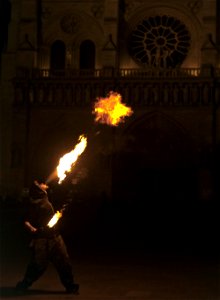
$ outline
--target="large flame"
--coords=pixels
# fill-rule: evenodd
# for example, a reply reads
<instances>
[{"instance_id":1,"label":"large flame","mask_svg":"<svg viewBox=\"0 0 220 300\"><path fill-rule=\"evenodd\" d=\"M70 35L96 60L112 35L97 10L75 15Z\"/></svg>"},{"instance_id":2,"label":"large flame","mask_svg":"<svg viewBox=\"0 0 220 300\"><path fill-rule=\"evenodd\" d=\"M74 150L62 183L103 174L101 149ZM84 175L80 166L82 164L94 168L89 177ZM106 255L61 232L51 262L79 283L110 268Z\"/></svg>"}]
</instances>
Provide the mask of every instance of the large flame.
<instances>
[{"instance_id":1,"label":"large flame","mask_svg":"<svg viewBox=\"0 0 220 300\"><path fill-rule=\"evenodd\" d=\"M57 183L60 183L65 179L67 171L68 172L70 172L74 164L77 160L80 155L82 154L85 149L87 145L87 139L85 136L81 135L79 138L79 142L71 152L67 153L62 157L61 157L59 161L59 165L57 167L57 175L59 179L59 182Z\"/></svg>"},{"instance_id":2,"label":"large flame","mask_svg":"<svg viewBox=\"0 0 220 300\"><path fill-rule=\"evenodd\" d=\"M105 124L109 125L116 126L125 119L124 118L124 117L129 116L133 113L132 108L128 107L121 103L122 98L120 94L116 92L111 91L106 98L98 98L97 101L94 106L94 110L93 112L96 116L95 121Z\"/></svg>"},{"instance_id":3,"label":"large flame","mask_svg":"<svg viewBox=\"0 0 220 300\"><path fill-rule=\"evenodd\" d=\"M58 221L62 216L62 212L57 211L50 220L47 225L49 228L52 228Z\"/></svg>"}]
</instances>

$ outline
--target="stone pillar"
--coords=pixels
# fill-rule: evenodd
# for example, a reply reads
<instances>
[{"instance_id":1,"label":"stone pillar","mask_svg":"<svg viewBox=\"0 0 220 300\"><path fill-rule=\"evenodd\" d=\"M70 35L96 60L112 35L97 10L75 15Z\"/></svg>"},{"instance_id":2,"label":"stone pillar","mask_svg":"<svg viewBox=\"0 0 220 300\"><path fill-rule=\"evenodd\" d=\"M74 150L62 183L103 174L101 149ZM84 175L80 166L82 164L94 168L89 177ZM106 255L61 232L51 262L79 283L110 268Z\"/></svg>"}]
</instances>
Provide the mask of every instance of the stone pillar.
<instances>
[{"instance_id":1,"label":"stone pillar","mask_svg":"<svg viewBox=\"0 0 220 300\"><path fill-rule=\"evenodd\" d=\"M106 42L103 46L103 48L102 63L104 67L117 67L118 60L117 53L117 45L118 23L118 0L107 0L105 4L104 26L106 37Z\"/></svg>"},{"instance_id":2,"label":"stone pillar","mask_svg":"<svg viewBox=\"0 0 220 300\"><path fill-rule=\"evenodd\" d=\"M42 46L39 48L38 57L37 67L44 70L48 70L50 67L50 60L49 62L50 56L50 51L49 47L45 46ZM46 77L46 74L45 75Z\"/></svg>"},{"instance_id":3,"label":"stone pillar","mask_svg":"<svg viewBox=\"0 0 220 300\"><path fill-rule=\"evenodd\" d=\"M219 31L220 25L220 1L218 0L216 0L216 43L219 47L220 45L220 29Z\"/></svg>"},{"instance_id":4,"label":"stone pillar","mask_svg":"<svg viewBox=\"0 0 220 300\"><path fill-rule=\"evenodd\" d=\"M14 97L14 90L12 84L12 79L15 75L16 52L18 31L19 18L20 12L20 1L16 0L11 0L11 15L10 22L8 28L8 40L6 48L2 54L1 67L1 73L0 96L1 99L0 104L0 171L0 196L7 196L9 192L13 190L10 186L14 184L11 179L11 148L12 142L11 142L13 134L12 131L13 126L12 105Z\"/></svg>"},{"instance_id":5,"label":"stone pillar","mask_svg":"<svg viewBox=\"0 0 220 300\"><path fill-rule=\"evenodd\" d=\"M201 65L211 65L215 66L217 61L217 55L218 53L216 45L213 41L212 39L212 35L210 34L209 33L206 37L206 38L201 49Z\"/></svg>"},{"instance_id":6,"label":"stone pillar","mask_svg":"<svg viewBox=\"0 0 220 300\"><path fill-rule=\"evenodd\" d=\"M11 18L8 29L8 44L2 56L0 93L1 97L0 106L0 186L0 195L11 195L19 190L24 182L24 167L22 164L18 166L13 166L13 152L12 145L17 145L20 152L22 152L25 146L25 138L24 133L26 129L26 115L22 112L16 116L13 115L14 89L12 80L16 75L16 67L28 68L32 68L36 66L37 56L37 0L11 0ZM23 152L20 156L24 156Z\"/></svg>"},{"instance_id":7,"label":"stone pillar","mask_svg":"<svg viewBox=\"0 0 220 300\"><path fill-rule=\"evenodd\" d=\"M22 0L20 8L20 21L18 29L18 34L17 57L17 62L18 66L27 67L32 68L37 66L37 59L38 37L38 20L37 15L38 9L36 0Z\"/></svg>"},{"instance_id":8,"label":"stone pillar","mask_svg":"<svg viewBox=\"0 0 220 300\"><path fill-rule=\"evenodd\" d=\"M218 0L216 2L216 43L218 48L217 63L217 67L220 68L220 29L219 31L220 25L220 1Z\"/></svg>"}]
</instances>

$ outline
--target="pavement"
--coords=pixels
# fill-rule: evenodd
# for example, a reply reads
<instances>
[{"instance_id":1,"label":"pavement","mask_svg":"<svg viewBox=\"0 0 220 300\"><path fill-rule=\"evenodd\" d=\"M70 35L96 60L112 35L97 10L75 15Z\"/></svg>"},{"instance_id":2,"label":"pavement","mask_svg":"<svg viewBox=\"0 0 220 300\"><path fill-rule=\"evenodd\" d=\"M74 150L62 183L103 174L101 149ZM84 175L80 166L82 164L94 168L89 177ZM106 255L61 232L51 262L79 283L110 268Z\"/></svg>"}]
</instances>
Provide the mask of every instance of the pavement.
<instances>
[{"instance_id":1,"label":"pavement","mask_svg":"<svg viewBox=\"0 0 220 300\"><path fill-rule=\"evenodd\" d=\"M62 286L53 265L49 265L44 275L24 294L17 294L14 288L17 282L22 278L30 255L26 237L19 224L16 212L1 210L1 240L0 281L0 299L10 298L11 300L28 299L67 299L74 298L78 300L200 300L220 300L220 271L219 256L213 244L202 251L200 245L190 248L190 242L182 252L181 247L174 249L172 244L168 247L163 247L164 241L152 247L152 239L136 239L125 237L120 231L114 239L114 233L107 238L102 233L92 236L86 235L81 239L75 236L71 238L71 231L64 237L72 262L76 282L80 284L80 295L67 295Z\"/></svg>"}]
</instances>

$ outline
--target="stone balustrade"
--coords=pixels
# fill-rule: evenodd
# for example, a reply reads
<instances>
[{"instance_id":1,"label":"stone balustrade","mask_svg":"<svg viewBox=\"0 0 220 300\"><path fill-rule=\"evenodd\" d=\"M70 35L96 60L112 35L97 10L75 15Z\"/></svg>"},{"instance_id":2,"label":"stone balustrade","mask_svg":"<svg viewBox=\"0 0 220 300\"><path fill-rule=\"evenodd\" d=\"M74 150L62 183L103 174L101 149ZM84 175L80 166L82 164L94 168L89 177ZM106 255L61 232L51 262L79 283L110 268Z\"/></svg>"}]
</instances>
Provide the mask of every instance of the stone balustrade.
<instances>
[{"instance_id":1,"label":"stone balustrade","mask_svg":"<svg viewBox=\"0 0 220 300\"><path fill-rule=\"evenodd\" d=\"M99 97L104 97L111 91L118 91L122 96L123 102L133 106L151 106L155 105L168 106L189 106L208 105L214 102L218 104L220 96L220 69L214 69L211 73L209 69L199 69L197 68L185 69L123 69L105 68L107 69L83 70L76 70L72 69L60 70L38 69L17 69L16 77L13 80L15 93L14 102L15 106L24 106L28 104L35 106L85 106L89 105Z\"/></svg>"}]
</instances>

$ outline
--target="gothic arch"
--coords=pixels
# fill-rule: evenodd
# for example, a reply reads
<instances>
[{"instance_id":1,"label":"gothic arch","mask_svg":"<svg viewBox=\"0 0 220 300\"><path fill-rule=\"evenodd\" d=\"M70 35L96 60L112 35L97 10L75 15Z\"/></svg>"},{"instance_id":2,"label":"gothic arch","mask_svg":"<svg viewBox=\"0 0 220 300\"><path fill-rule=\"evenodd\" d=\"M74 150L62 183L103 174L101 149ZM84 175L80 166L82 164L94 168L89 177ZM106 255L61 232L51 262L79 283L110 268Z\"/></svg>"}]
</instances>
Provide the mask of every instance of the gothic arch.
<instances>
[{"instance_id":1,"label":"gothic arch","mask_svg":"<svg viewBox=\"0 0 220 300\"><path fill-rule=\"evenodd\" d=\"M197 196L196 182L196 169L190 161L190 155L192 155L193 149L190 136L184 128L170 116L159 112L153 112L142 116L131 124L127 128L119 138L121 142L118 151L113 159L113 198L120 212L120 220L130 234L140 235L141 239L147 238L149 241L151 234L155 235L155 239L157 242L170 234L171 238L177 227L179 231L186 226L186 216Z\"/></svg>"},{"instance_id":2,"label":"gothic arch","mask_svg":"<svg viewBox=\"0 0 220 300\"><path fill-rule=\"evenodd\" d=\"M94 42L90 40L85 40L81 43L80 48L80 69L94 69L95 67L95 65L96 51Z\"/></svg>"},{"instance_id":3,"label":"gothic arch","mask_svg":"<svg viewBox=\"0 0 220 300\"><path fill-rule=\"evenodd\" d=\"M65 63L66 51L66 47L63 41L59 40L57 40L51 45L50 58L50 68L53 69L58 69L62 70L65 69Z\"/></svg>"},{"instance_id":4,"label":"gothic arch","mask_svg":"<svg viewBox=\"0 0 220 300\"><path fill-rule=\"evenodd\" d=\"M132 197L133 194L137 193L136 187L143 192L148 181L152 181L150 186L156 185L158 189L166 184L170 185L172 181L183 189L182 181L184 176L186 181L191 185L189 176L194 176L193 169L195 168L194 161L194 148L192 140L189 133L173 118L166 114L157 111L149 114L146 114L129 125L122 135L118 139L118 146L113 165L113 177L115 181L113 184L115 191L124 194L128 193L127 198ZM125 190L121 189L124 185ZM142 182L143 186L139 186ZM151 172L153 177L150 176ZM179 177L179 183L177 180ZM175 192L178 193L177 189Z\"/></svg>"},{"instance_id":5,"label":"gothic arch","mask_svg":"<svg viewBox=\"0 0 220 300\"><path fill-rule=\"evenodd\" d=\"M98 21L93 17L86 13L75 9L73 13L70 9L68 12L65 8L64 10L61 10L52 17L45 22L44 35L44 44L48 45L58 38L64 40L66 44L71 44L74 40L83 35L82 39L85 39L85 34L88 38L88 36L93 36L98 42L103 35L104 38L104 31L102 27Z\"/></svg>"},{"instance_id":6,"label":"gothic arch","mask_svg":"<svg viewBox=\"0 0 220 300\"><path fill-rule=\"evenodd\" d=\"M63 40L69 52L71 58L70 59L74 68L79 68L80 47L81 43L85 40L91 40L95 44L96 52L96 68L99 68L101 65L101 53L103 45L105 41L105 36L104 31L102 27L97 20L93 17L84 12L75 10L73 14L65 10L61 11L55 16L47 23L45 23L44 34L44 43L45 47L50 47L51 44L58 39Z\"/></svg>"},{"instance_id":7,"label":"gothic arch","mask_svg":"<svg viewBox=\"0 0 220 300\"><path fill-rule=\"evenodd\" d=\"M120 138L120 142L119 146L121 152L137 152L144 155L152 153L156 156L155 147L159 146L158 150L160 155L160 160L155 160L160 164L167 165L169 162L169 165L177 163L179 159L178 157L180 153L182 153L180 161L183 159L183 155L187 155L188 160L188 154L193 152L192 140L189 134L182 124L181 124L168 114L159 111L155 111L143 115L127 127L124 132ZM164 155L161 155L161 146L166 146L163 149ZM151 165L153 160L145 158L146 163L148 160ZM169 155L170 152L173 151L173 155ZM152 143L148 144L148 139Z\"/></svg>"}]
</instances>

